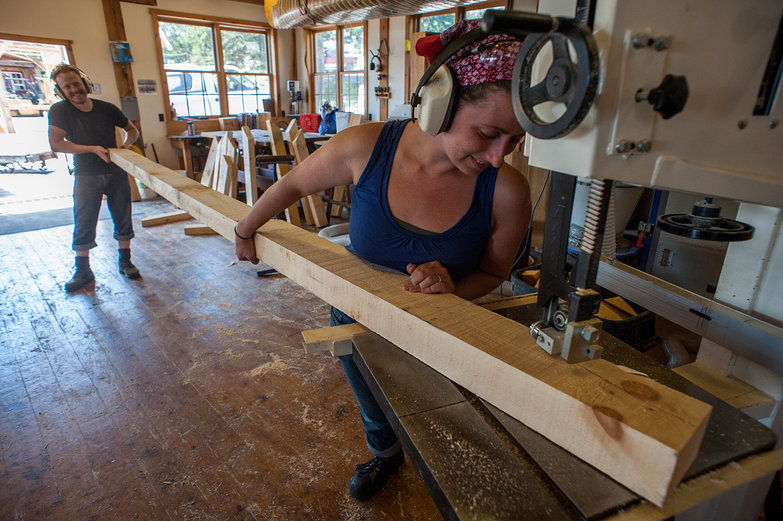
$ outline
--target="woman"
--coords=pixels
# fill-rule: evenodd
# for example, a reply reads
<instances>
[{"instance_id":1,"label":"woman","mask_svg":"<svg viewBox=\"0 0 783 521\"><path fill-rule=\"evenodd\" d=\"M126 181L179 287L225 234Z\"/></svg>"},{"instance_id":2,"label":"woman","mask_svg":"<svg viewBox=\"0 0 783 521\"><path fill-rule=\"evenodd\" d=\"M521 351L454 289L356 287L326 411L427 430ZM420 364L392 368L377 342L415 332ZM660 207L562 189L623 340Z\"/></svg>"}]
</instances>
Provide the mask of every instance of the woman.
<instances>
[{"instance_id":1,"label":"woman","mask_svg":"<svg viewBox=\"0 0 783 521\"><path fill-rule=\"evenodd\" d=\"M461 88L458 107L450 128L434 136L422 131L417 124L408 120L363 125L341 131L266 192L236 227L236 251L239 259L258 263L252 235L261 225L303 197L334 186L354 184L350 225L351 250L363 259L409 273L402 290L430 293L452 293L469 300L489 293L507 279L526 232L530 217L530 194L526 180L502 160L519 143L524 134L511 109L510 79L521 42L504 35L492 35L460 50L447 63L455 72ZM358 466L350 487L351 496L363 500L373 496L404 460L400 444L349 355L339 359L359 403L368 446L375 457ZM416 51L432 60L445 45L476 27L478 21L465 21L440 34L420 40ZM337 309L332 309L332 325L353 321Z\"/></svg>"}]
</instances>

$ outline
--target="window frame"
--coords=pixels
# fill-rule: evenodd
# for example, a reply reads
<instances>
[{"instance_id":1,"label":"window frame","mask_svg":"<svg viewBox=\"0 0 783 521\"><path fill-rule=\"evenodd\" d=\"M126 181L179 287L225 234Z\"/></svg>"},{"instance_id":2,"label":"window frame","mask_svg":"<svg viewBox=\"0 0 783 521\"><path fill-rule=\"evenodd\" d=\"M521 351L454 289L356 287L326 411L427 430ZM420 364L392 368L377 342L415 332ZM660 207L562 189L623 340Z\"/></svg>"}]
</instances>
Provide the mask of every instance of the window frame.
<instances>
[{"instance_id":1,"label":"window frame","mask_svg":"<svg viewBox=\"0 0 783 521\"><path fill-rule=\"evenodd\" d=\"M496 8L507 10L511 10L511 4L510 0L488 0L486 1L442 10L406 16L406 41L410 42L410 49L405 55L405 63L406 77L405 86L406 90L405 95L405 100L410 100L412 94L416 86L419 83L420 77L414 77L413 71L417 68L413 65L415 60L421 60L426 66L426 60L416 54L415 47L415 42L411 40L416 32L420 32L420 24L421 18L440 15L444 14L455 13L455 24L465 19L465 12L481 9Z\"/></svg>"},{"instance_id":2,"label":"window frame","mask_svg":"<svg viewBox=\"0 0 783 521\"><path fill-rule=\"evenodd\" d=\"M226 71L224 61L221 30L260 33L265 35L267 48L268 73L264 74L250 73L241 73L240 76L268 76L270 85L270 92L269 96L277 105L279 88L277 84L278 72L276 40L276 31L267 23L216 17L191 15L184 13L150 9L153 22L153 29L159 64L164 120L168 122L189 118L203 118L212 119L230 116L227 76L236 75L234 71ZM165 68L161 39L159 29L160 22L202 26L208 27L211 31L215 65L215 71L208 71L186 70L190 72L215 74L217 78L218 98L220 106L220 113L203 116L196 116L178 115L176 120L171 117L171 106L170 91L167 78L167 71L172 72ZM259 112L264 110L259 106Z\"/></svg>"},{"instance_id":3,"label":"window frame","mask_svg":"<svg viewBox=\"0 0 783 521\"><path fill-rule=\"evenodd\" d=\"M315 77L325 75L336 75L336 102L341 111L346 110L340 105L342 101L342 78L344 74L360 74L363 78L365 90L362 111L361 115L366 116L368 112L368 52L368 26L366 21L351 23L322 25L305 29L307 40L306 45L312 59L308 63L308 94L307 98L308 106L314 112L321 111L315 96ZM364 33L363 42L363 53L364 59L363 68L359 70L345 70L343 44L343 30L355 27L361 27ZM329 73L316 73L316 34L336 31L337 70Z\"/></svg>"}]
</instances>

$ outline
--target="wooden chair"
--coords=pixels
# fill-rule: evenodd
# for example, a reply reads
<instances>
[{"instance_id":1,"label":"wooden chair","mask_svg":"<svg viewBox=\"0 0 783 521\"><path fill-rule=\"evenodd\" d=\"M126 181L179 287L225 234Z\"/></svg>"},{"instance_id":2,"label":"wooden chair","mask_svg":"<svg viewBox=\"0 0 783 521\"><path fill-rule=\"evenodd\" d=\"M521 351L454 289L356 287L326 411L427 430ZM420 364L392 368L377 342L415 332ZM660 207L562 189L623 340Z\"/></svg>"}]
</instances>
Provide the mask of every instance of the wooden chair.
<instances>
[{"instance_id":1,"label":"wooden chair","mask_svg":"<svg viewBox=\"0 0 783 521\"><path fill-rule=\"evenodd\" d=\"M253 206L257 200L258 194L258 190L256 172L255 147L255 142L250 129L246 125L241 128L242 133L241 137L243 154L243 174L245 187L246 201L249 206Z\"/></svg>"},{"instance_id":2,"label":"wooden chair","mask_svg":"<svg viewBox=\"0 0 783 521\"><path fill-rule=\"evenodd\" d=\"M239 120L235 117L223 117L219 118L220 130L231 131L238 130L240 129Z\"/></svg>"},{"instance_id":3,"label":"wooden chair","mask_svg":"<svg viewBox=\"0 0 783 521\"><path fill-rule=\"evenodd\" d=\"M212 189L231 197L236 197L238 192L237 181L238 146L235 140L229 136L221 138L213 137L200 182L204 186ZM186 225L183 232L187 235L207 235L216 233L208 226L201 224L195 225Z\"/></svg>"},{"instance_id":4,"label":"wooden chair","mask_svg":"<svg viewBox=\"0 0 783 521\"><path fill-rule=\"evenodd\" d=\"M287 153L286 148L281 129L271 119L266 122L270 140L270 147L273 155L283 155ZM297 205L294 204L285 210L286 220L290 223L301 227L301 222ZM287 164L278 163L275 167L277 180L282 179L290 170L290 166Z\"/></svg>"},{"instance_id":5,"label":"wooden chair","mask_svg":"<svg viewBox=\"0 0 783 521\"><path fill-rule=\"evenodd\" d=\"M273 117L277 116L274 100L270 99L264 99L262 100L264 112L268 113Z\"/></svg>"},{"instance_id":6,"label":"wooden chair","mask_svg":"<svg viewBox=\"0 0 783 521\"><path fill-rule=\"evenodd\" d=\"M324 209L324 204L320 194L311 194L302 199L302 205L305 216L306 222L317 227L323 227L329 224L327 215ZM300 164L309 156L309 151L303 134L294 121L286 130L283 134L291 152L294 156L294 167Z\"/></svg>"},{"instance_id":7,"label":"wooden chair","mask_svg":"<svg viewBox=\"0 0 783 521\"><path fill-rule=\"evenodd\" d=\"M351 186L344 185L334 187L327 203L327 211L334 217L340 217L345 211L345 218L350 218L350 198ZM363 119L362 114L350 113L349 120L349 127L355 126L361 124Z\"/></svg>"},{"instance_id":8,"label":"wooden chair","mask_svg":"<svg viewBox=\"0 0 783 521\"><path fill-rule=\"evenodd\" d=\"M225 136L219 140L219 151L216 166L213 189L228 196L236 198L238 192L237 183L237 169L239 150L237 142L231 136Z\"/></svg>"},{"instance_id":9,"label":"wooden chair","mask_svg":"<svg viewBox=\"0 0 783 521\"><path fill-rule=\"evenodd\" d=\"M256 128L261 129L266 129L266 121L270 119L272 115L268 112L258 112L257 115L257 124Z\"/></svg>"},{"instance_id":10,"label":"wooden chair","mask_svg":"<svg viewBox=\"0 0 783 521\"><path fill-rule=\"evenodd\" d=\"M350 113L349 117L348 126L350 127L354 126L359 125L362 123L363 116L360 114L354 113Z\"/></svg>"},{"instance_id":11,"label":"wooden chair","mask_svg":"<svg viewBox=\"0 0 783 521\"><path fill-rule=\"evenodd\" d=\"M280 130L286 129L290 125L292 121L296 123L296 118L288 117L270 117L268 121L270 121L276 125Z\"/></svg>"}]
</instances>

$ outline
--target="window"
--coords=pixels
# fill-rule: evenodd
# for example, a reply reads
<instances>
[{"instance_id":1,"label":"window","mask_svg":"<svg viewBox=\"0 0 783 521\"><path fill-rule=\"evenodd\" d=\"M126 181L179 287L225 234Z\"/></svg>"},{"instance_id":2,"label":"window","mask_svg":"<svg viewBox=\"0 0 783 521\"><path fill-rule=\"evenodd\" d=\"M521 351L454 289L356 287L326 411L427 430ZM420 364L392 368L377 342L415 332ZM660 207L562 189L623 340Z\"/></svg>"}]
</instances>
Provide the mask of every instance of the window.
<instances>
[{"instance_id":1,"label":"window","mask_svg":"<svg viewBox=\"0 0 783 521\"><path fill-rule=\"evenodd\" d=\"M456 12L447 13L427 16L421 16L419 20L420 30L421 32L441 33L456 22Z\"/></svg>"},{"instance_id":2,"label":"window","mask_svg":"<svg viewBox=\"0 0 783 521\"><path fill-rule=\"evenodd\" d=\"M406 38L410 41L413 48L419 38L428 34L440 33L460 21L468 19L480 19L487 9L505 9L505 2L501 0L491 0L462 7L411 16L407 18ZM417 54L412 50L406 56L407 79L405 96L408 100L428 66L425 59Z\"/></svg>"},{"instance_id":3,"label":"window","mask_svg":"<svg viewBox=\"0 0 783 521\"><path fill-rule=\"evenodd\" d=\"M459 21L467 19L480 19L486 10L491 9L505 9L505 2L501 0L491 0L489 1L473 4L463 7L412 16L408 18L408 27L411 32L421 32L438 33L442 32L449 27Z\"/></svg>"},{"instance_id":4,"label":"window","mask_svg":"<svg viewBox=\"0 0 783 521\"><path fill-rule=\"evenodd\" d=\"M24 78L22 74L18 72L11 72L3 71L2 75L5 80L7 88L10 84L11 89L8 92L15 93L20 90L26 90Z\"/></svg>"},{"instance_id":5,"label":"window","mask_svg":"<svg viewBox=\"0 0 783 521\"><path fill-rule=\"evenodd\" d=\"M310 32L310 36L314 59L314 70L311 75L311 97L310 104L316 110L326 103L339 108L342 112L366 113L366 76L365 41L366 27L364 23L356 25L341 26Z\"/></svg>"},{"instance_id":6,"label":"window","mask_svg":"<svg viewBox=\"0 0 783 521\"><path fill-rule=\"evenodd\" d=\"M165 75L164 90L168 103L176 112L177 116L222 116L263 111L263 100L274 98L273 86L274 82L270 63L269 32L266 28L241 26L219 22L184 20L166 16L155 16L160 45L160 58Z\"/></svg>"}]
</instances>

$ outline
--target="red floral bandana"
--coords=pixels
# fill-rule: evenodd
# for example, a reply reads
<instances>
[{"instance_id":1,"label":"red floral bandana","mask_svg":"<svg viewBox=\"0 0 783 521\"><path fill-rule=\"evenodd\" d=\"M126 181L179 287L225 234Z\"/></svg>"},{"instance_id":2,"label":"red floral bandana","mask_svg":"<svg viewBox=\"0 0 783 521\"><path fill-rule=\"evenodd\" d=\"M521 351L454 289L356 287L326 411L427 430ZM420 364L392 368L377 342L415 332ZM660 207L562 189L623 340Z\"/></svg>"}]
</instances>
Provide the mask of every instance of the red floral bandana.
<instances>
[{"instance_id":1,"label":"red floral bandana","mask_svg":"<svg viewBox=\"0 0 783 521\"><path fill-rule=\"evenodd\" d=\"M511 79L516 58L522 44L521 40L505 34L492 34L460 50L445 62L456 72L460 86L475 85L500 81ZM416 44L416 52L427 59L431 63L442 49L452 41L478 27L481 20L464 20L452 26L440 34L428 36L418 40Z\"/></svg>"}]
</instances>

